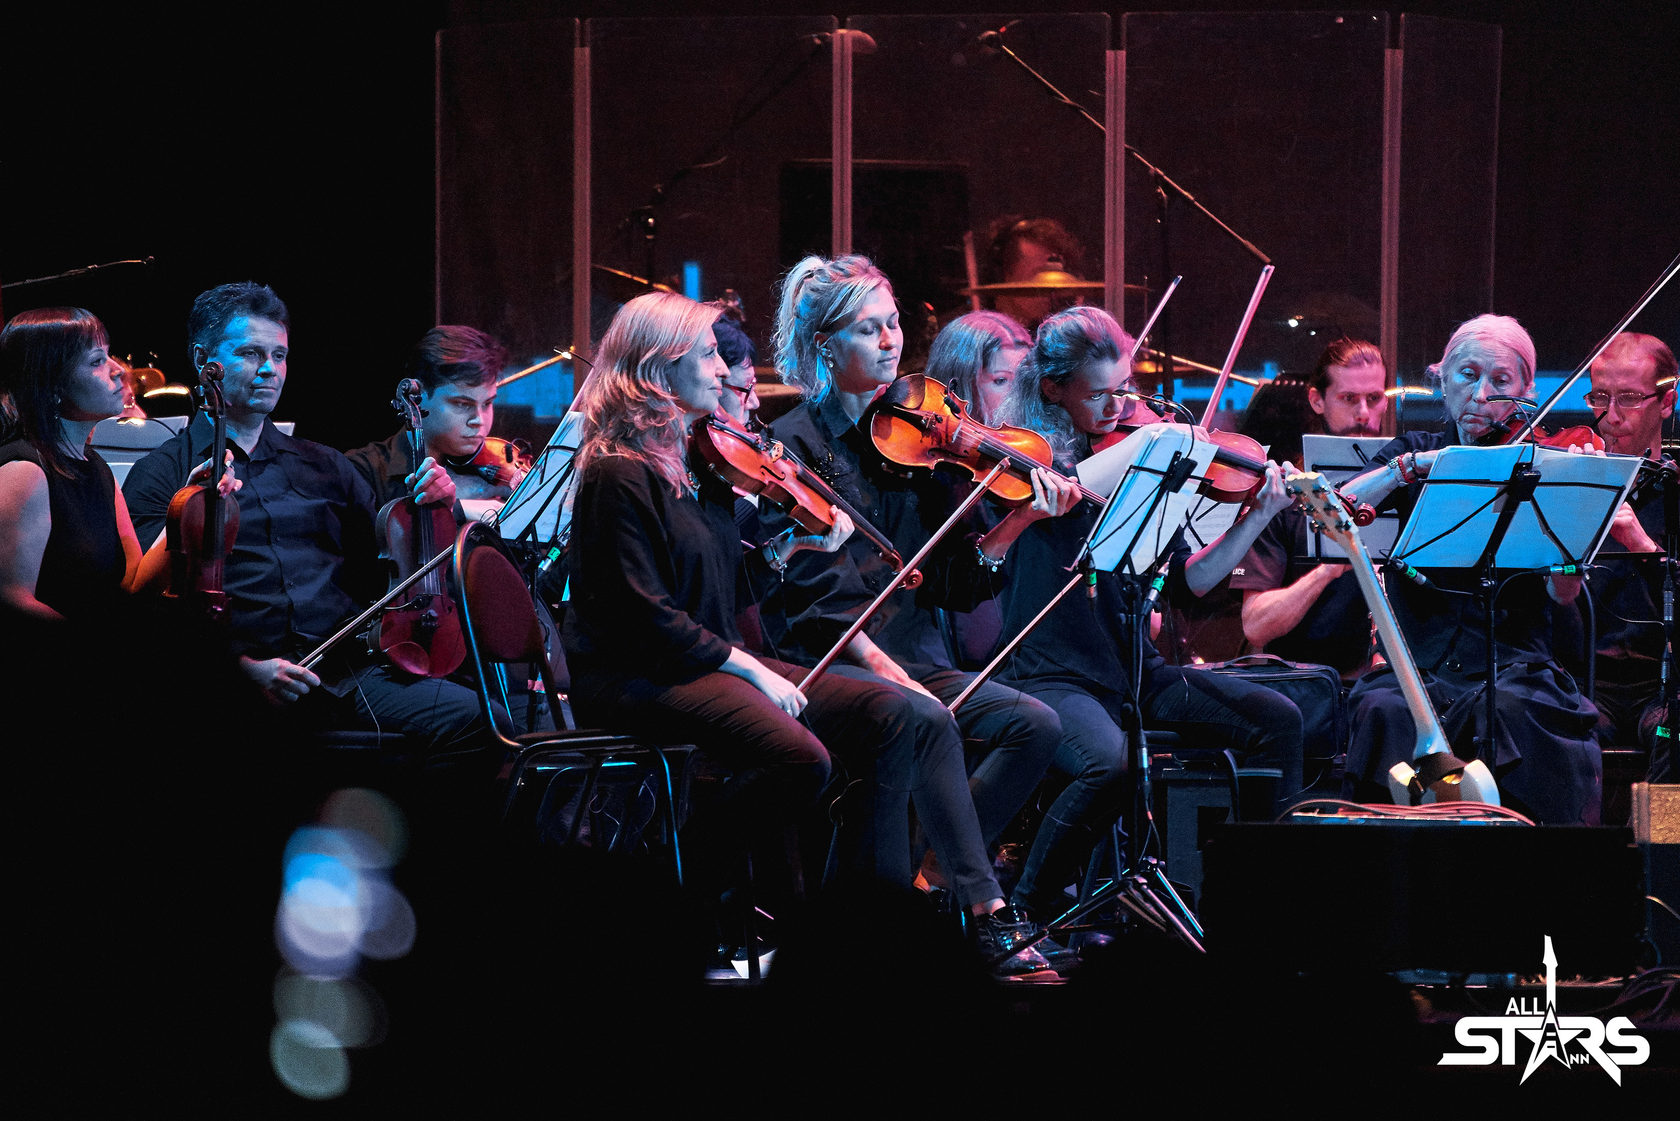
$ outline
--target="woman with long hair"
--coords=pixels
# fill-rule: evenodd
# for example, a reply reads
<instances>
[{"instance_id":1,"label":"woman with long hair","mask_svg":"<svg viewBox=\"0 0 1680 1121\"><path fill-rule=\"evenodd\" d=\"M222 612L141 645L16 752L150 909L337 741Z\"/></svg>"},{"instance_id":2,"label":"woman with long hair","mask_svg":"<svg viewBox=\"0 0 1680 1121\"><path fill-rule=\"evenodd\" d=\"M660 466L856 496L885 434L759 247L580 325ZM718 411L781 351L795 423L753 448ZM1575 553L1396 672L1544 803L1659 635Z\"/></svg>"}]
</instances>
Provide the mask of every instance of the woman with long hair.
<instances>
[{"instance_id":1,"label":"woman with long hair","mask_svg":"<svg viewBox=\"0 0 1680 1121\"><path fill-rule=\"evenodd\" d=\"M689 451L694 425L718 409L726 369L712 328L719 311L670 293L648 293L622 307L608 331L580 403L585 419L573 537L572 600L564 628L573 678L572 703L584 721L695 744L733 770L720 800L691 819L684 834L702 891L727 883L729 858L742 850L756 829L791 820L814 801L840 757L850 782L862 788L840 831L846 869L908 884L908 798L935 782L967 792L960 745L947 731L918 721L902 692L880 681L825 673L804 693L796 684L807 671L744 650L734 621L739 598L756 598L775 581L797 551L837 551L853 528L844 513L835 511L833 531L825 535L781 533L760 546L742 549L729 486L692 467ZM924 815L942 857L961 865L969 838L944 804L930 802ZM981 924L984 953L1007 951L1020 933ZM979 848L971 804L966 822L974 850ZM988 902L1003 904L993 879Z\"/></svg>"},{"instance_id":2,"label":"woman with long hair","mask_svg":"<svg viewBox=\"0 0 1680 1121\"><path fill-rule=\"evenodd\" d=\"M1129 763L1122 721L1125 708L1134 704L1147 727L1176 730L1200 746L1224 747L1282 768L1279 802L1298 792L1302 767L1302 718L1292 702L1270 689L1198 668L1169 665L1146 635L1140 636L1143 663L1134 666L1131 610L1120 575L1098 572L1095 603L1084 596L1067 596L1030 634L1003 670L1005 680L1057 710L1064 728L1054 767L1071 780L1047 810L1014 892L1014 902L1039 915L1061 911L1078 862L1089 850L1089 832L1113 821L1124 809ZM1039 325L1033 349L1019 369L1005 422L1032 428L1049 439L1058 471L1068 473L1138 408L1129 361L1133 342L1105 310L1080 306L1058 312ZM1028 524L1018 535L1007 521L980 540L980 552L1001 567L1007 580L1003 598L1005 637L1019 634L1060 589L1099 512L1067 479L1053 476L1043 481L1058 493L1054 516ZM1180 535L1169 545L1168 595L1203 595L1230 573L1269 518L1290 504L1278 464L1272 463L1247 515L1194 556Z\"/></svg>"},{"instance_id":3,"label":"woman with long hair","mask_svg":"<svg viewBox=\"0 0 1680 1121\"><path fill-rule=\"evenodd\" d=\"M1018 322L1001 312L983 310L966 313L946 325L935 338L930 349L925 375L948 386L967 406L971 416L983 424L996 425L1014 382L1016 371L1032 344L1032 339Z\"/></svg>"}]
</instances>

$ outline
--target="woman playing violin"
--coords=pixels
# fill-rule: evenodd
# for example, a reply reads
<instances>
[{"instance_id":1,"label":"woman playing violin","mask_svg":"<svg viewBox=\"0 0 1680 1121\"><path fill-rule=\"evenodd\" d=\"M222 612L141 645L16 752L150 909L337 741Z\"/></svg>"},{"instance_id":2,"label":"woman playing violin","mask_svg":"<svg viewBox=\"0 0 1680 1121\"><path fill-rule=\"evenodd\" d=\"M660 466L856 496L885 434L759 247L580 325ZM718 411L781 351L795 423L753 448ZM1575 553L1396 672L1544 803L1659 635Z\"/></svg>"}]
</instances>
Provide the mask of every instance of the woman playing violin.
<instances>
[{"instance_id":1,"label":"woman playing violin","mask_svg":"<svg viewBox=\"0 0 1680 1121\"><path fill-rule=\"evenodd\" d=\"M1016 320L997 311L975 311L962 315L945 326L934 339L927 361L926 376L947 385L951 392L967 404L972 417L982 424L996 425L1014 382L1017 369L1032 345L1032 339Z\"/></svg>"},{"instance_id":2,"label":"woman playing violin","mask_svg":"<svg viewBox=\"0 0 1680 1121\"><path fill-rule=\"evenodd\" d=\"M1124 807L1128 758L1121 713L1131 699L1133 634L1121 576L1098 572L1094 600L1070 594L1029 635L1002 670L1007 681L1056 709L1064 728L1054 767L1070 780L1045 815L1013 897L1033 913L1060 911L1078 862L1089 850L1089 831L1113 820ZM1063 586L1099 511L1062 472L1069 472L1138 408L1129 362L1133 342L1106 311L1076 306L1051 315L1037 330L1034 347L1018 372L1006 420L1042 432L1054 450L1056 471L1035 470L1033 482L1039 517L1023 527L1006 520L978 542L981 561L998 567L1003 581L1004 635L1018 635ZM1198 668L1168 665L1144 635L1139 706L1146 726L1185 731L1197 745L1230 747L1251 760L1263 760L1282 769L1279 804L1298 792L1302 767L1301 716L1292 702L1272 690ZM1168 594L1204 594L1226 576L1270 518L1290 503L1278 464L1268 463L1253 505L1228 532L1192 556L1180 534L1169 547Z\"/></svg>"},{"instance_id":3,"label":"woman playing violin","mask_svg":"<svg viewBox=\"0 0 1680 1121\"><path fill-rule=\"evenodd\" d=\"M784 281L777 319L776 362L783 379L801 389L804 400L774 425L776 439L826 481L906 557L921 549L961 500L951 478L926 472L910 479L886 467L859 418L897 374L904 339L890 282L870 261L854 256L830 260L811 256L794 267ZM979 825L977 841L994 842L1038 785L1059 736L1055 713L1013 690L989 681L953 718L945 706L966 688L972 676L955 670L933 610L938 605L966 610L991 593L975 559L972 531L977 523L948 533L924 564L922 585L898 590L841 653L833 672L885 680L899 687L921 721L970 746L978 761L972 784L960 777L952 786L918 794L918 817L931 836L937 819L923 807L923 797L965 802L962 817ZM773 650L811 665L825 656L861 612L898 576L879 553L855 537L835 558L800 558L765 607L764 626ZM989 909L1003 901L982 846L963 849L964 866L953 866L935 844L940 871L929 861L923 873L947 877L959 900Z\"/></svg>"},{"instance_id":4,"label":"woman playing violin","mask_svg":"<svg viewBox=\"0 0 1680 1121\"><path fill-rule=\"evenodd\" d=\"M109 466L87 443L97 421L122 414L127 393L121 365L110 356L107 330L92 313L80 308L47 308L19 313L0 332L0 596L11 608L35 614L86 621L114 605L119 593L157 585L168 576L167 557L161 541L143 551ZM229 474L222 485L224 495L239 485ZM198 482L208 477L208 463L193 473Z\"/></svg>"},{"instance_id":5,"label":"woman playing violin","mask_svg":"<svg viewBox=\"0 0 1680 1121\"><path fill-rule=\"evenodd\" d=\"M1495 603L1497 733L1491 753L1481 755L1496 775L1503 802L1549 823L1598 823L1602 761L1592 732L1597 713L1552 656L1552 603L1570 604L1580 592L1581 577L1526 574L1513 579ZM1488 314L1466 321L1454 331L1430 376L1441 381L1450 433L1405 433L1377 451L1379 466L1346 483L1343 490L1365 502L1397 508L1406 521L1443 447L1475 443L1505 421L1516 403L1498 398L1529 396L1533 390L1536 358L1533 340L1514 318ZM1475 571L1430 572L1428 588L1408 580L1390 579L1386 589L1398 624L1439 713L1445 734L1470 758L1469 741L1485 719L1486 636L1484 607L1473 594L1479 582ZM1386 773L1394 763L1410 762L1415 743L1413 722L1393 674L1380 671L1364 677L1351 693L1352 731L1344 780L1344 795L1358 801L1387 801Z\"/></svg>"},{"instance_id":6,"label":"woman playing violin","mask_svg":"<svg viewBox=\"0 0 1680 1121\"><path fill-rule=\"evenodd\" d=\"M743 549L733 516L733 492L689 458L692 425L718 409L725 370L711 326L719 312L672 293L652 292L625 304L608 330L580 406L586 420L572 546L572 603L565 622L565 642L574 680L572 702L584 721L696 744L734 770L719 802L690 819L685 834L694 885L715 892L727 884L731 863L757 829L792 819L813 803L840 758L864 795L846 817L841 838L849 871L908 883L907 802L913 789L938 779L967 794L959 745L916 721L900 691L880 682L827 674L802 691L803 670L744 650L735 627L736 604L773 584L792 555L807 550L834 552L852 532L851 520L836 510L830 533L778 536L761 547Z\"/></svg>"},{"instance_id":7,"label":"woman playing violin","mask_svg":"<svg viewBox=\"0 0 1680 1121\"><path fill-rule=\"evenodd\" d=\"M401 376L417 378L421 382L425 470L435 463L447 467L457 500L506 500L528 467L515 452L511 459L504 450L511 446L492 437L498 376L508 363L508 350L492 336L469 326L444 325L431 328L410 352ZM410 458L406 431L399 431L392 437L345 454L369 484L380 504L409 494Z\"/></svg>"}]
</instances>

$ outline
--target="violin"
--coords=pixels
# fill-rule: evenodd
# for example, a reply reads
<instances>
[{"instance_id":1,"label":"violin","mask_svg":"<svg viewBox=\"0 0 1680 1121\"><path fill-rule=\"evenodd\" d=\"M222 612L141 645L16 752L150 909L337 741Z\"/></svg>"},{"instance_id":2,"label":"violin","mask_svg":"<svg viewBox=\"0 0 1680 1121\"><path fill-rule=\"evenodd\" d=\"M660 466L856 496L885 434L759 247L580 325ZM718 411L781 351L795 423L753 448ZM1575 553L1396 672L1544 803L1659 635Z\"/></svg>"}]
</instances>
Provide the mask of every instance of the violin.
<instances>
[{"instance_id":1,"label":"violin","mask_svg":"<svg viewBox=\"0 0 1680 1121\"><path fill-rule=\"evenodd\" d=\"M401 669L420 677L441 677L454 672L464 661L466 649L455 603L447 591L440 566L434 566L414 584L406 601L385 609L371 632L370 645ZM454 540L456 525L449 505L421 506L409 495L387 502L377 515L376 529L381 559L394 565L393 586L408 580L436 556L440 544ZM420 382L410 378L400 381L392 406L405 418L412 472L417 470L423 458L423 445Z\"/></svg>"},{"instance_id":2,"label":"violin","mask_svg":"<svg viewBox=\"0 0 1680 1121\"><path fill-rule=\"evenodd\" d=\"M509 440L496 437L486 437L475 454L468 460L451 459L446 461L447 467L458 472L476 474L490 484L511 489L516 487L535 462L530 447L524 440Z\"/></svg>"},{"instance_id":3,"label":"violin","mask_svg":"<svg viewBox=\"0 0 1680 1121\"><path fill-rule=\"evenodd\" d=\"M741 492L762 495L809 533L827 534L834 526L832 510L837 507L850 516L857 531L897 573L904 573L904 561L891 542L865 520L824 480L776 441L761 432L754 432L721 411L695 424L692 441L702 460L721 479ZM900 586L913 588L921 584L921 573L912 570L899 581Z\"/></svg>"},{"instance_id":4,"label":"violin","mask_svg":"<svg viewBox=\"0 0 1680 1121\"><path fill-rule=\"evenodd\" d=\"M238 529L238 506L220 494L220 481L231 468L226 462L226 409L222 391L223 367L217 362L206 362L199 371L200 383L197 391L201 405L214 421L210 478L206 484L182 487L173 495L166 514L166 547L171 559L170 587L166 595L180 599L195 598L210 619L225 619L226 597L223 587L224 560L236 540Z\"/></svg>"},{"instance_id":5,"label":"violin","mask_svg":"<svg viewBox=\"0 0 1680 1121\"><path fill-rule=\"evenodd\" d=\"M1490 447L1504 446L1515 441L1520 434L1524 442L1530 442L1540 446L1566 450L1572 446L1599 452L1607 450L1602 437L1592 425L1574 425L1552 433L1542 426L1511 425L1509 417L1495 422L1477 441L1477 446Z\"/></svg>"},{"instance_id":6,"label":"violin","mask_svg":"<svg viewBox=\"0 0 1680 1121\"><path fill-rule=\"evenodd\" d=\"M1000 462L1007 460L1009 465L991 484L988 490L1003 503L1016 507L1032 500L1031 470L1035 467L1053 470L1050 443L1040 434L1028 428L987 426L970 417L965 403L944 384L921 373L899 377L872 402L867 413L868 431L879 453L900 466L930 468L942 464L964 470L977 480L985 478ZM1080 486L1083 499L1102 505L1106 497Z\"/></svg>"}]
</instances>

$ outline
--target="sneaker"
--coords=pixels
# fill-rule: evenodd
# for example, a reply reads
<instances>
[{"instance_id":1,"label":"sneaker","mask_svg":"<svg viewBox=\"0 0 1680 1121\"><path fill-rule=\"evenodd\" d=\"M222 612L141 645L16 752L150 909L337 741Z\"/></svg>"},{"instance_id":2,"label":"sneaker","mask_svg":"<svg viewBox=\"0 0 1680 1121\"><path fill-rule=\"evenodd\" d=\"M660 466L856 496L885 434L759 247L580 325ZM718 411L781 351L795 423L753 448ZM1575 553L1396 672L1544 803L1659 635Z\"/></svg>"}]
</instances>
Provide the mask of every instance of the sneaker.
<instances>
[{"instance_id":1,"label":"sneaker","mask_svg":"<svg viewBox=\"0 0 1680 1121\"><path fill-rule=\"evenodd\" d=\"M973 924L976 947L993 971L1005 977L1048 969L1049 962L1030 944L1041 936L1043 930L1021 909L1007 905L997 911L975 917Z\"/></svg>"}]
</instances>

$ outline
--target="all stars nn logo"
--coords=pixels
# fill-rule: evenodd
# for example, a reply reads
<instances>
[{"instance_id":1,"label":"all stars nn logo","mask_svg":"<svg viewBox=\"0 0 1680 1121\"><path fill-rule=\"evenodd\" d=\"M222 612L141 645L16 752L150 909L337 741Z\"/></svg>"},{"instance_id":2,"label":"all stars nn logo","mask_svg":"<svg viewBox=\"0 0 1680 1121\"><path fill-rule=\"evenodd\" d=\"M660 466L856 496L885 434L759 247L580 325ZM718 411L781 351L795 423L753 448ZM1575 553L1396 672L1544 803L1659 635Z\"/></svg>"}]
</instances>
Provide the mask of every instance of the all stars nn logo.
<instances>
[{"instance_id":1,"label":"all stars nn logo","mask_svg":"<svg viewBox=\"0 0 1680 1121\"><path fill-rule=\"evenodd\" d=\"M1607 1021L1588 1016L1559 1016L1556 1009L1556 959L1550 936L1545 936L1543 961L1546 967L1546 998L1544 1008L1537 1007L1532 998L1510 997L1504 1015L1464 1017L1455 1024L1455 1040L1466 1051L1444 1053L1437 1065L1458 1066L1516 1065L1520 1052L1527 1049L1521 1084L1543 1064L1554 1061L1569 1069L1593 1062L1619 1086L1622 1067L1640 1065L1649 1059L1650 1046L1627 1017L1617 1016Z\"/></svg>"}]
</instances>

